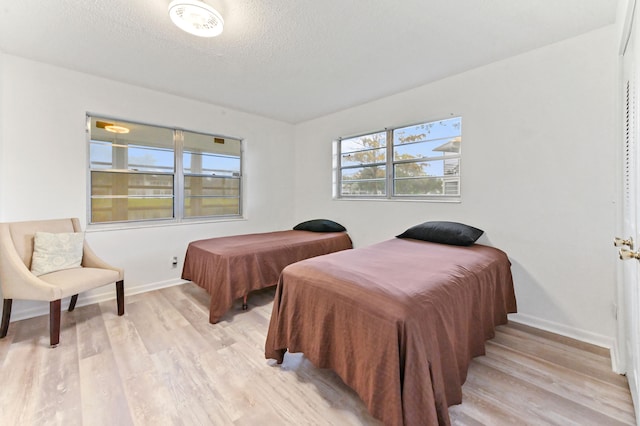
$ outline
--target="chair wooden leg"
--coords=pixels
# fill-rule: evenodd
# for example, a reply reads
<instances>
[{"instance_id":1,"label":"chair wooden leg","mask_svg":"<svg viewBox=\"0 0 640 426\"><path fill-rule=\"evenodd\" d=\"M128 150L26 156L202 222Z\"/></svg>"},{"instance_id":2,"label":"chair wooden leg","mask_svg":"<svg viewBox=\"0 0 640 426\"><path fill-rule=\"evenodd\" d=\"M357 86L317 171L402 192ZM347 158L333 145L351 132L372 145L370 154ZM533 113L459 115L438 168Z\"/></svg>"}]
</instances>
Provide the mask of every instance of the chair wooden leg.
<instances>
[{"instance_id":1,"label":"chair wooden leg","mask_svg":"<svg viewBox=\"0 0 640 426\"><path fill-rule=\"evenodd\" d=\"M70 312L72 312L75 308L77 302L78 296L78 294L76 294L71 297L71 298L68 310Z\"/></svg>"},{"instance_id":2,"label":"chair wooden leg","mask_svg":"<svg viewBox=\"0 0 640 426\"><path fill-rule=\"evenodd\" d=\"M60 336L60 331L61 309L61 300L59 299L50 302L50 345L53 349L55 347L59 344Z\"/></svg>"},{"instance_id":3,"label":"chair wooden leg","mask_svg":"<svg viewBox=\"0 0 640 426\"><path fill-rule=\"evenodd\" d=\"M7 334L10 321L11 312L12 304L12 299L4 299L3 306L2 323L0 327L0 338L4 338Z\"/></svg>"},{"instance_id":4,"label":"chair wooden leg","mask_svg":"<svg viewBox=\"0 0 640 426\"><path fill-rule=\"evenodd\" d=\"M124 284L123 280L119 280L121 281L116 282L117 303L117 307L118 315L120 316L124 315L125 306L124 301Z\"/></svg>"}]
</instances>

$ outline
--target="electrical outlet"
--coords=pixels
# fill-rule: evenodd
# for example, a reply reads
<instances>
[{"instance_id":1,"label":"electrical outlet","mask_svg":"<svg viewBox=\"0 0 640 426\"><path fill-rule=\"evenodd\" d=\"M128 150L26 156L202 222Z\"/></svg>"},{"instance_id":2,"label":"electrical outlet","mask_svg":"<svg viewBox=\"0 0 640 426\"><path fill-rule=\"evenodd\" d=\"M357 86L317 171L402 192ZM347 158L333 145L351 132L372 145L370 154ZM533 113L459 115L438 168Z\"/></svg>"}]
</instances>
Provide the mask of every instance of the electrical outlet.
<instances>
[{"instance_id":1,"label":"electrical outlet","mask_svg":"<svg viewBox=\"0 0 640 426\"><path fill-rule=\"evenodd\" d=\"M171 260L171 264L172 268L176 268L178 263L178 261L177 256L173 256Z\"/></svg>"}]
</instances>

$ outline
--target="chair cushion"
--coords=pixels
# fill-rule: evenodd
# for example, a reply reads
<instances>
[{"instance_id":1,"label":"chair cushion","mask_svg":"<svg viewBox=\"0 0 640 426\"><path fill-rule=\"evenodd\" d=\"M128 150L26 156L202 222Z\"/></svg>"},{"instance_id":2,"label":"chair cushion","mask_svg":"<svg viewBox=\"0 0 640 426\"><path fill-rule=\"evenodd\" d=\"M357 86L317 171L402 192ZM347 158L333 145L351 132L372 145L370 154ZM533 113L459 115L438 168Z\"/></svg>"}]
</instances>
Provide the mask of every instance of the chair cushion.
<instances>
[{"instance_id":1,"label":"chair cushion","mask_svg":"<svg viewBox=\"0 0 640 426\"><path fill-rule=\"evenodd\" d=\"M34 249L32 257L31 268L32 273L37 276L60 270L79 267L82 261L84 237L84 233L60 233L36 232L34 236Z\"/></svg>"},{"instance_id":2,"label":"chair cushion","mask_svg":"<svg viewBox=\"0 0 640 426\"><path fill-rule=\"evenodd\" d=\"M114 283L118 280L119 276L118 271L94 268L79 267L77 268L67 269L54 272L40 276L40 279L48 283L61 288L62 292L61 298L76 294L98 287Z\"/></svg>"}]
</instances>

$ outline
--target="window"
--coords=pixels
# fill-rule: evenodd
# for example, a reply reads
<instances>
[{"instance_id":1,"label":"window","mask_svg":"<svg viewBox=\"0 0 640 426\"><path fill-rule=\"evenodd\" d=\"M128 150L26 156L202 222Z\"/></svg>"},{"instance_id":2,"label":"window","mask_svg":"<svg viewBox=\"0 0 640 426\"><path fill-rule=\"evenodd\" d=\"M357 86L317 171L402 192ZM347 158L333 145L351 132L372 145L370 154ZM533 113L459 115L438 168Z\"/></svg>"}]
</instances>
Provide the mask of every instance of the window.
<instances>
[{"instance_id":1,"label":"window","mask_svg":"<svg viewBox=\"0 0 640 426\"><path fill-rule=\"evenodd\" d=\"M221 137L193 132L96 117L88 117L89 135L89 220L90 224L155 220L174 220L236 216L241 215L241 139Z\"/></svg>"},{"instance_id":2,"label":"window","mask_svg":"<svg viewBox=\"0 0 640 426\"><path fill-rule=\"evenodd\" d=\"M240 140L213 138L213 145L211 136L190 132L183 132L184 136L183 161L184 189L184 217L193 217L240 215Z\"/></svg>"},{"instance_id":3,"label":"window","mask_svg":"<svg viewBox=\"0 0 640 426\"><path fill-rule=\"evenodd\" d=\"M340 144L341 148L341 195L362 196L378 196L386 194L386 165L387 161L386 132L379 132L354 138L342 140Z\"/></svg>"},{"instance_id":4,"label":"window","mask_svg":"<svg viewBox=\"0 0 640 426\"><path fill-rule=\"evenodd\" d=\"M424 123L338 140L336 146L337 159L336 170L336 193L339 198L410 198L452 200L460 200L460 167L461 117Z\"/></svg>"}]
</instances>

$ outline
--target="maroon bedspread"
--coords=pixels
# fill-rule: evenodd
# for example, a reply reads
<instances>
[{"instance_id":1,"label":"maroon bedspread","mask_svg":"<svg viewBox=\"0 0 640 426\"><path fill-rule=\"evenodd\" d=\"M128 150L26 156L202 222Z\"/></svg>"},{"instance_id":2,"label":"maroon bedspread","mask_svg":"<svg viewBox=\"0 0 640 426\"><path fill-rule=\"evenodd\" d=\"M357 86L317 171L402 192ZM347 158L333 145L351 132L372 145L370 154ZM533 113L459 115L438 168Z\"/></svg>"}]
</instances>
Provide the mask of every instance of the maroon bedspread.
<instances>
[{"instance_id":1,"label":"maroon bedspread","mask_svg":"<svg viewBox=\"0 0 640 426\"><path fill-rule=\"evenodd\" d=\"M469 247L458 247L406 239L393 239L374 245L302 261L285 268L279 280L265 347L265 356L282 362L285 351L302 352L316 367L333 369L362 399L372 414L388 425L449 425L448 406L462 402L462 388L471 358L484 354L484 341L493 337L495 326L507 322L507 313L517 312L509 260L505 253L495 248L476 244Z\"/></svg>"},{"instance_id":2,"label":"maroon bedspread","mask_svg":"<svg viewBox=\"0 0 640 426\"><path fill-rule=\"evenodd\" d=\"M210 323L216 323L232 305L234 300L243 296L254 290L276 285L279 276L284 267L295 262L312 257L352 248L351 238L345 233L324 233L291 230L274 232L242 235L201 240L192 242L188 246L181 278L194 282L211 294L210 307Z\"/></svg>"}]
</instances>

